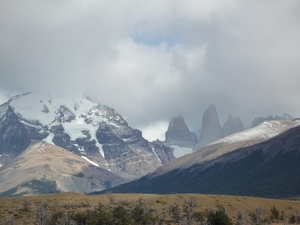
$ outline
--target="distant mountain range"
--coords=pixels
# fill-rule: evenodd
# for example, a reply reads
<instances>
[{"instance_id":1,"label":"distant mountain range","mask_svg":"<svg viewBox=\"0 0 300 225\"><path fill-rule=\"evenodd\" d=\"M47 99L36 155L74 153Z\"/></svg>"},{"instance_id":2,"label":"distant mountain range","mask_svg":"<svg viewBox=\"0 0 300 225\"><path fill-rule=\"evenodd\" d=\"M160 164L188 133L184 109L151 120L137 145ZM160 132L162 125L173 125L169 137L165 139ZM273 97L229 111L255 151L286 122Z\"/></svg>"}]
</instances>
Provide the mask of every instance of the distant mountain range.
<instances>
[{"instance_id":1,"label":"distant mountain range","mask_svg":"<svg viewBox=\"0 0 300 225\"><path fill-rule=\"evenodd\" d=\"M96 192L119 185L111 190L119 192L142 192L159 193L182 192L236 194L264 196L296 196L298 192L298 186L292 185L292 179L298 181L296 175L299 170L297 165L298 155L298 121L286 113L281 117L256 118L253 123L264 121L250 129L244 131L244 125L240 118L229 115L225 123L221 127L215 106L211 104L203 114L201 132L198 136L189 130L182 116L174 117L170 122L166 135L166 141L149 142L142 137L142 132L129 126L122 116L111 108L94 102L87 97L69 98L48 94L36 93L15 96L0 106L0 195L16 195L70 191L86 193Z\"/></svg>"},{"instance_id":2,"label":"distant mountain range","mask_svg":"<svg viewBox=\"0 0 300 225\"><path fill-rule=\"evenodd\" d=\"M174 154L176 157L180 157L184 155L189 154L213 142L238 132L244 131L244 125L240 117L236 116L229 115L222 127L221 125L216 108L212 103L203 114L200 132L198 134L191 132L185 122L183 117L181 116L174 117L170 122L167 130L165 134L165 141L160 141L158 140L154 143L162 144L170 147L174 150ZM255 118L251 126L254 127L265 121L278 120L292 120L296 118L285 112L282 116L278 116L260 117Z\"/></svg>"},{"instance_id":3,"label":"distant mountain range","mask_svg":"<svg viewBox=\"0 0 300 225\"><path fill-rule=\"evenodd\" d=\"M300 127L299 120L289 121L268 121L248 130L234 134L211 144L189 155L179 158L136 181L131 182L115 187L109 191L120 193L205 193L255 196L285 198L295 198L300 197L300 181L299 177L300 169Z\"/></svg>"}]
</instances>

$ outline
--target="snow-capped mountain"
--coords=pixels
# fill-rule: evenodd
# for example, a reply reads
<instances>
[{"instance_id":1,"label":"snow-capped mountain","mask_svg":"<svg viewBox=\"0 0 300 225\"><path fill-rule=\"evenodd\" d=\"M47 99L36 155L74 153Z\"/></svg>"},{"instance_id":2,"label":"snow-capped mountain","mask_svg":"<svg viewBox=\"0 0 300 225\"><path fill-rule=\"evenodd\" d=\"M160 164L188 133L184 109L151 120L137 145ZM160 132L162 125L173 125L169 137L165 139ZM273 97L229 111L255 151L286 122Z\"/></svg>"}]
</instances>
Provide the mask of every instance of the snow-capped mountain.
<instances>
[{"instance_id":1,"label":"snow-capped mountain","mask_svg":"<svg viewBox=\"0 0 300 225\"><path fill-rule=\"evenodd\" d=\"M168 148L163 149L150 143L142 137L141 131L131 128L123 118L115 110L104 105L99 104L86 97L80 97L75 99L48 94L38 93L28 93L13 97L7 102L0 106L0 156L0 163L3 165L11 161L25 149L27 148L32 141L37 140L44 141L64 148L82 157L88 161L123 177L130 180L140 177L154 170L163 164L172 160L172 150Z\"/></svg>"}]
</instances>

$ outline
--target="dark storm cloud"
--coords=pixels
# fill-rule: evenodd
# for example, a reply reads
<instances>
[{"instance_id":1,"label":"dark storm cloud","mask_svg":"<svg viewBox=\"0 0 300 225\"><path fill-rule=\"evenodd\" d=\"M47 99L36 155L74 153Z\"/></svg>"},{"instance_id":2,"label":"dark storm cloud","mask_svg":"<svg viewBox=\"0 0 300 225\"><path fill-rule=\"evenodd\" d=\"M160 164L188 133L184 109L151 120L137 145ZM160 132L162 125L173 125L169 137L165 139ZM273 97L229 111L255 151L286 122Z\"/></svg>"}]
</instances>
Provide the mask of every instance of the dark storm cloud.
<instances>
[{"instance_id":1,"label":"dark storm cloud","mask_svg":"<svg viewBox=\"0 0 300 225\"><path fill-rule=\"evenodd\" d=\"M287 112L298 117L300 112L297 102L299 94L300 48L300 1L194 1L137 1L58 1L44 2L32 1L0 1L0 87L3 94L0 99L5 99L9 93L20 93L30 91L43 91L58 92L65 95L86 94L96 101L114 108L125 117L132 126L140 128L149 133L154 130L163 130L170 118L179 114L184 115L192 130L200 129L202 114L211 102L216 105L222 124L229 114L239 115L249 126L255 116L265 116Z\"/></svg>"}]
</instances>

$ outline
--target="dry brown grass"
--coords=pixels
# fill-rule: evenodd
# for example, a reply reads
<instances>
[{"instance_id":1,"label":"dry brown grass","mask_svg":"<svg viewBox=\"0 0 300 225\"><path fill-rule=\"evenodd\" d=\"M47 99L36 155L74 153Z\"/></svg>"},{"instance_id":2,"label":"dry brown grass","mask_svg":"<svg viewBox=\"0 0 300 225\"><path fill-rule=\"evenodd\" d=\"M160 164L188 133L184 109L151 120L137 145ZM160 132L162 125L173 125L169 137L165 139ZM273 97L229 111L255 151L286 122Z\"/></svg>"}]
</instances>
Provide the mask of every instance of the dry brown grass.
<instances>
[{"instance_id":1,"label":"dry brown grass","mask_svg":"<svg viewBox=\"0 0 300 225\"><path fill-rule=\"evenodd\" d=\"M75 193L61 193L59 194L51 194L22 197L0 198L0 224L4 224L5 220L15 220L19 224L33 224L35 216L35 209L40 205L41 201L47 204L50 213L61 210L65 210L73 212L77 212L89 208L91 209L101 203L105 205L110 204L111 200L115 202L126 202L131 203L135 202L140 198L151 204L153 208L157 208L164 212L167 210L169 204L175 203L182 207L184 200L196 199L198 203L198 211L203 211L216 208L218 204L223 206L230 217L235 221L236 218L239 211L249 220L248 216L250 212L253 212L256 207L262 207L262 218L269 218L271 206L274 206L288 217L297 210L300 211L300 201L258 198L250 197L235 196L213 195L189 194L152 195L154 194L113 194L91 195L86 195ZM24 201L30 204L28 211L25 211Z\"/></svg>"}]
</instances>

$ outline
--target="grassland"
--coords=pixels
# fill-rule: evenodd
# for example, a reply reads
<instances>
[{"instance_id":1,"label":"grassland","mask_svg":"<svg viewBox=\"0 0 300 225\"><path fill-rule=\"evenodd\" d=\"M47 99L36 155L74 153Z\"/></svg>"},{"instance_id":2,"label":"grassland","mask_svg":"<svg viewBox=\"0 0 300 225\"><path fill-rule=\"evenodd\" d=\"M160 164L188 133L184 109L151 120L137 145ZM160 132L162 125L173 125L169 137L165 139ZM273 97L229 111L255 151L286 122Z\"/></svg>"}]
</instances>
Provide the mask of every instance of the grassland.
<instances>
[{"instance_id":1,"label":"grassland","mask_svg":"<svg viewBox=\"0 0 300 225\"><path fill-rule=\"evenodd\" d=\"M245 223L250 223L249 214L255 210L258 206L262 210L261 217L262 219L270 217L270 210L273 205L279 210L281 216L282 212L283 212L287 222L289 217L297 211L300 211L300 201L294 200L284 200L260 198L237 196L213 195L189 194L174 194L166 195L144 194L113 194L91 195L86 195L75 193L61 193L57 194L48 194L32 196L20 197L0 198L0 224L32 224L36 216L36 209L43 203L47 205L47 213L50 215L58 211L66 211L72 213L80 212L84 210L92 209L100 204L107 205L119 202L125 202L129 205L137 202L140 198L147 202L152 208L159 209L161 212L166 213L169 205L175 203L182 207L185 200L195 199L198 202L197 211L204 212L205 210L216 209L218 205L222 205L233 222L235 222L239 211L245 218Z\"/></svg>"}]
</instances>

